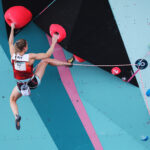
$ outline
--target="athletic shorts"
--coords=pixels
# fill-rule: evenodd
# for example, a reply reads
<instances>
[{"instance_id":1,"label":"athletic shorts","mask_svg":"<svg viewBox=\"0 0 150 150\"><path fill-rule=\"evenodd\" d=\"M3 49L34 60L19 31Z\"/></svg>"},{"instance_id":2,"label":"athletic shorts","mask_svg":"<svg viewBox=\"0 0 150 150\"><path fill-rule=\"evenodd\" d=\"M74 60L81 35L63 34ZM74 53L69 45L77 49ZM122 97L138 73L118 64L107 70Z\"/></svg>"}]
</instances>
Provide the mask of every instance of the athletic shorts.
<instances>
[{"instance_id":1,"label":"athletic shorts","mask_svg":"<svg viewBox=\"0 0 150 150\"><path fill-rule=\"evenodd\" d=\"M23 80L19 80L17 81L17 89L19 93L21 93L21 87L24 83L27 83L27 85L29 86L30 89L34 89L37 88L40 85L40 82L41 82L38 76L35 75L32 78L27 81L25 80L24 82ZM28 83L27 83L28 82Z\"/></svg>"}]
</instances>

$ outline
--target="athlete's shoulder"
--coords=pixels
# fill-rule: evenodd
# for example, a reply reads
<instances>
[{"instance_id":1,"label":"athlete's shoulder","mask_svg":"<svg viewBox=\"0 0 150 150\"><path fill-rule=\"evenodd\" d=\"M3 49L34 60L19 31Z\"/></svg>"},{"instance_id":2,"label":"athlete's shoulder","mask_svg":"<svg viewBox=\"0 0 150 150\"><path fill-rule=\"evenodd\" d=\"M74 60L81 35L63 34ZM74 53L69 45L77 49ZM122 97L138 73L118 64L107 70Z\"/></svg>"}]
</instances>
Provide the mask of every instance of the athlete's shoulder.
<instances>
[{"instance_id":1,"label":"athlete's shoulder","mask_svg":"<svg viewBox=\"0 0 150 150\"><path fill-rule=\"evenodd\" d=\"M14 60L15 58L15 54L14 52L11 56L11 60Z\"/></svg>"},{"instance_id":2,"label":"athlete's shoulder","mask_svg":"<svg viewBox=\"0 0 150 150\"><path fill-rule=\"evenodd\" d=\"M22 55L16 54L14 54L11 59L13 60L20 61L29 61L29 54L25 54L21 56Z\"/></svg>"}]
</instances>

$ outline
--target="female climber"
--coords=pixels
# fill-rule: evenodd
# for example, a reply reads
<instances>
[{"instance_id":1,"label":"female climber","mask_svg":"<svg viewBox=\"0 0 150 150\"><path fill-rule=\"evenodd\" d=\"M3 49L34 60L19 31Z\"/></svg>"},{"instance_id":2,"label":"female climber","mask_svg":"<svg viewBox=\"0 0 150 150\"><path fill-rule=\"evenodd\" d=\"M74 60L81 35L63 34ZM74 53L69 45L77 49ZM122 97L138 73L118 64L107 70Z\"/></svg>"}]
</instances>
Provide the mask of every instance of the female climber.
<instances>
[{"instance_id":1,"label":"female climber","mask_svg":"<svg viewBox=\"0 0 150 150\"><path fill-rule=\"evenodd\" d=\"M20 128L20 126L21 116L19 115L18 108L16 101L23 95L30 95L30 89L35 89L39 85L41 80L43 76L47 65L60 66L70 66L73 64L70 62L64 62L54 59L48 58L52 55L56 42L57 44L58 35L54 34L52 38L52 42L51 46L47 51L46 53L26 53L28 49L28 45L26 40L22 39L16 41L14 45L14 34L15 24L12 23L11 26L11 30L9 38L9 46L11 58L11 62L13 67L14 76L15 80L16 78L17 84L12 91L11 95L10 96L10 105L15 118L16 129L19 130ZM33 71L33 65L35 61L36 60L41 60L41 61L38 65L34 73Z\"/></svg>"}]
</instances>

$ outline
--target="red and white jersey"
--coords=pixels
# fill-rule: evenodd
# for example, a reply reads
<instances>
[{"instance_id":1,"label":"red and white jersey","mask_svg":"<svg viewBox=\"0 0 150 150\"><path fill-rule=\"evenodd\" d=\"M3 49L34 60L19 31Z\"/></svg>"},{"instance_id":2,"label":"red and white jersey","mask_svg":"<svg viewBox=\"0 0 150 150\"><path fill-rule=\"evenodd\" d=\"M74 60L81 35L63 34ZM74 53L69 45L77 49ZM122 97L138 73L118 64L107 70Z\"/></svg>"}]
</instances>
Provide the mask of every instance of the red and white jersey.
<instances>
[{"instance_id":1,"label":"red and white jersey","mask_svg":"<svg viewBox=\"0 0 150 150\"><path fill-rule=\"evenodd\" d=\"M14 74L15 79L19 80L23 80L31 78L33 75L33 65L30 65L29 62L29 54L25 54L22 56L18 54L16 55L14 54L11 59L13 68Z\"/></svg>"}]
</instances>

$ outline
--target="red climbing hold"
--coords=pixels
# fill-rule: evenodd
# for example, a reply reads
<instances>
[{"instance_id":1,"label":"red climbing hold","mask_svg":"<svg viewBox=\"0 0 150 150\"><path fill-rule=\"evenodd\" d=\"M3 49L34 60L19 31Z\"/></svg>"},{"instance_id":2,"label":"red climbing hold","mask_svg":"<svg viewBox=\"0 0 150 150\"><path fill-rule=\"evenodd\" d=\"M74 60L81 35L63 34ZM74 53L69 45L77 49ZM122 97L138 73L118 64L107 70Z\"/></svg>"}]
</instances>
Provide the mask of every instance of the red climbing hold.
<instances>
[{"instance_id":1,"label":"red climbing hold","mask_svg":"<svg viewBox=\"0 0 150 150\"><path fill-rule=\"evenodd\" d=\"M113 67L111 71L113 75L117 75L121 73L121 72L120 68L116 67L114 67L114 69Z\"/></svg>"},{"instance_id":2,"label":"red climbing hold","mask_svg":"<svg viewBox=\"0 0 150 150\"><path fill-rule=\"evenodd\" d=\"M73 55L76 61L81 63L82 62L86 61L85 60L75 55Z\"/></svg>"},{"instance_id":3,"label":"red climbing hold","mask_svg":"<svg viewBox=\"0 0 150 150\"><path fill-rule=\"evenodd\" d=\"M11 26L12 23L15 23L15 28L21 28L25 26L26 24L30 22L32 18L32 14L28 9L23 6L12 6L14 7L10 7L5 13L4 17L9 26Z\"/></svg>"},{"instance_id":4,"label":"red climbing hold","mask_svg":"<svg viewBox=\"0 0 150 150\"><path fill-rule=\"evenodd\" d=\"M65 30L61 25L57 24L51 24L49 30L51 36L53 36L53 34L57 33L55 34L59 34L58 40L56 41L60 42L64 39L66 38L66 31Z\"/></svg>"}]
</instances>

